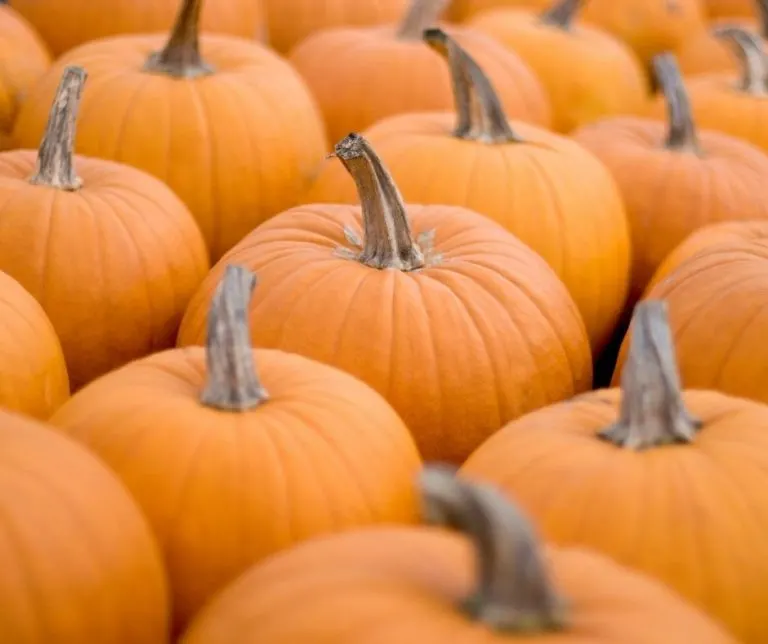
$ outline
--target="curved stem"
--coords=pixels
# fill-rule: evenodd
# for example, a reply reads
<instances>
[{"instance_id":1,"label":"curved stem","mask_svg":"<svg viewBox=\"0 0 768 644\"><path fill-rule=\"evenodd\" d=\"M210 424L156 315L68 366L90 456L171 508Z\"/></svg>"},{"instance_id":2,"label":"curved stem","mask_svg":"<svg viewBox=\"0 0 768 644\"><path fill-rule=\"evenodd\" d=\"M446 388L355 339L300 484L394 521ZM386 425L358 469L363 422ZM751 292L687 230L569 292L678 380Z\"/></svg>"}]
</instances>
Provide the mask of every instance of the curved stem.
<instances>
[{"instance_id":1,"label":"curved stem","mask_svg":"<svg viewBox=\"0 0 768 644\"><path fill-rule=\"evenodd\" d=\"M668 131L666 147L672 150L685 151L699 154L700 150L697 134L693 118L688 94L675 55L670 53L664 53L654 57L653 64L657 81L666 100L668 115Z\"/></svg>"},{"instance_id":2,"label":"curved stem","mask_svg":"<svg viewBox=\"0 0 768 644\"><path fill-rule=\"evenodd\" d=\"M78 190L82 185L81 179L77 176L74 165L74 144L78 111L83 88L87 78L87 73L82 67L69 66L64 69L50 112L45 132L38 153L36 171L30 179L30 183L71 191Z\"/></svg>"},{"instance_id":3,"label":"curved stem","mask_svg":"<svg viewBox=\"0 0 768 644\"><path fill-rule=\"evenodd\" d=\"M203 0L182 0L182 4L169 38L163 50L153 53L145 63L144 70L150 72L163 74L178 78L195 78L213 73L213 68L203 60L199 50L199 26Z\"/></svg>"},{"instance_id":4,"label":"curved stem","mask_svg":"<svg viewBox=\"0 0 768 644\"><path fill-rule=\"evenodd\" d=\"M410 6L397 32L397 38L404 40L421 40L422 34L424 30L436 24L445 10L449 0L411 0Z\"/></svg>"},{"instance_id":5,"label":"curved stem","mask_svg":"<svg viewBox=\"0 0 768 644\"><path fill-rule=\"evenodd\" d=\"M540 18L543 23L566 30L570 29L576 15L583 5L584 0L559 0L543 13Z\"/></svg>"},{"instance_id":6,"label":"curved stem","mask_svg":"<svg viewBox=\"0 0 768 644\"><path fill-rule=\"evenodd\" d=\"M566 626L564 603L553 588L532 527L526 518L496 488L462 481L445 468L429 467L422 474L420 485L426 521L462 532L473 542L476 554L478 581L476 590L464 603L464 608L473 619L497 631L528 634L559 630Z\"/></svg>"},{"instance_id":7,"label":"curved stem","mask_svg":"<svg viewBox=\"0 0 768 644\"><path fill-rule=\"evenodd\" d=\"M432 28L424 31L423 37L427 44L444 58L448 63L451 76L458 119L454 133L455 137L489 143L521 142L521 138L514 133L509 124L500 101L490 81L478 64L452 37L439 28Z\"/></svg>"},{"instance_id":8,"label":"curved stem","mask_svg":"<svg viewBox=\"0 0 768 644\"><path fill-rule=\"evenodd\" d=\"M227 411L243 411L251 409L268 400L268 396L256 373L250 336L249 321L249 306L253 290L256 284L256 276L244 267L228 264L222 280L213 296L208 319L206 350L208 380L201 395L201 401L204 405Z\"/></svg>"},{"instance_id":9,"label":"curved stem","mask_svg":"<svg viewBox=\"0 0 768 644\"><path fill-rule=\"evenodd\" d=\"M667 307L665 302L657 300L647 300L636 305L633 319L628 358L621 375L622 400L619 421L598 435L624 448L639 450L675 443L690 443L702 423L690 414L684 405L672 337L668 322Z\"/></svg>"},{"instance_id":10,"label":"curved stem","mask_svg":"<svg viewBox=\"0 0 768 644\"><path fill-rule=\"evenodd\" d=\"M391 176L366 139L357 134L352 133L336 144L333 155L342 162L356 184L362 208L363 230L362 251L354 256L356 260L373 268L380 269L390 268L405 271L415 270L424 267L427 263L424 252L418 243L413 239L403 199ZM347 232L348 239L354 234Z\"/></svg>"},{"instance_id":11,"label":"curved stem","mask_svg":"<svg viewBox=\"0 0 768 644\"><path fill-rule=\"evenodd\" d=\"M730 26L715 28L712 33L718 38L723 40L730 45L736 55L740 60L742 67L742 76L739 87L744 92L755 95L764 95L767 89L768 71L768 65L763 49L763 43L760 37L746 29Z\"/></svg>"}]
</instances>

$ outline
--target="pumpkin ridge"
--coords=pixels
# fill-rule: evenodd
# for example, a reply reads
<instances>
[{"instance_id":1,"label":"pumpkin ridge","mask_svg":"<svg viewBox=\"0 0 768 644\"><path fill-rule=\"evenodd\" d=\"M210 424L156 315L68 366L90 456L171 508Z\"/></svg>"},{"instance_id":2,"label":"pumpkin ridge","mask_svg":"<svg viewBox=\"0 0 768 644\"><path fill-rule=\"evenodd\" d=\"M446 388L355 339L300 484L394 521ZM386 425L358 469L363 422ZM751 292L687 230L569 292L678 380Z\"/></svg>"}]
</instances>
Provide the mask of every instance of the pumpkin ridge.
<instances>
[{"instance_id":1,"label":"pumpkin ridge","mask_svg":"<svg viewBox=\"0 0 768 644\"><path fill-rule=\"evenodd\" d=\"M424 30L430 27L437 22L449 3L449 0L412 0L410 6L398 28L396 34L397 38L403 40L420 40Z\"/></svg>"}]
</instances>

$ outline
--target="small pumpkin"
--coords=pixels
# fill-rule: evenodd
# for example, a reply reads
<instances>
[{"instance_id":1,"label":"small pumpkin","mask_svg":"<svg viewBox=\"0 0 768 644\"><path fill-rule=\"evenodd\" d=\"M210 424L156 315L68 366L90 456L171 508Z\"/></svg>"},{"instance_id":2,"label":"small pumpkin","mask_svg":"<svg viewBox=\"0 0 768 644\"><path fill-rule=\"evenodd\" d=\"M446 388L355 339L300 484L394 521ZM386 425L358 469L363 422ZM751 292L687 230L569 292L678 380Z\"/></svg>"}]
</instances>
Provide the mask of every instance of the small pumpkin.
<instances>
[{"instance_id":1,"label":"small pumpkin","mask_svg":"<svg viewBox=\"0 0 768 644\"><path fill-rule=\"evenodd\" d=\"M768 220L768 158L761 150L735 138L712 131L699 130L695 127L686 90L694 81L683 82L674 55L666 53L655 58L656 75L663 92L667 114L667 123L639 117L618 117L589 125L574 133L575 140L596 155L612 173L622 192L627 209L632 237L633 263L629 304L634 304L667 254L693 231L707 224L721 221L759 219Z\"/></svg>"},{"instance_id":2,"label":"small pumpkin","mask_svg":"<svg viewBox=\"0 0 768 644\"><path fill-rule=\"evenodd\" d=\"M256 277L244 268L229 265L213 299L208 321L207 348L193 347L160 353L117 370L76 394L50 421L94 452L118 474L147 516L163 550L171 586L177 632L211 596L256 561L294 543L327 532L382 522L405 523L416 520L417 510L412 478L421 466L416 447L402 420L378 394L348 374L302 357L266 349L252 350L246 313Z\"/></svg>"},{"instance_id":3,"label":"small pumpkin","mask_svg":"<svg viewBox=\"0 0 768 644\"><path fill-rule=\"evenodd\" d=\"M480 13L467 24L472 27L498 40L521 57L533 70L543 82L552 105L554 130L566 133L581 125L609 115L639 113L646 106L648 88L644 69L634 53L623 43L606 32L575 20L584 0L557 0L542 13L504 8Z\"/></svg>"},{"instance_id":4,"label":"small pumpkin","mask_svg":"<svg viewBox=\"0 0 768 644\"><path fill-rule=\"evenodd\" d=\"M768 467L768 406L716 392L681 389L665 302L647 299L636 307L628 360L621 379L621 389L600 390L532 413L506 426L480 447L461 468L462 476L496 485L522 505L554 544L591 548L659 580L724 624L744 644L768 642L768 623L764 618L765 590L768 585L768 545L763 537L768 520ZM659 641L679 641L673 635Z\"/></svg>"},{"instance_id":5,"label":"small pumpkin","mask_svg":"<svg viewBox=\"0 0 768 644\"><path fill-rule=\"evenodd\" d=\"M441 203L469 208L492 218L541 255L548 262L569 289L583 316L594 352L598 354L610 336L623 307L627 289L630 257L628 228L621 198L613 179L597 159L573 141L543 129L519 122L508 122L491 83L475 60L454 38L438 28L426 31L426 41L445 57L453 79L457 117L442 112L401 115L381 121L364 133L389 167L407 203ZM311 202L356 203L354 184L339 166L326 162L306 198Z\"/></svg>"},{"instance_id":6,"label":"small pumpkin","mask_svg":"<svg viewBox=\"0 0 768 644\"><path fill-rule=\"evenodd\" d=\"M140 511L115 476L89 452L40 422L0 409L0 607L0 640L11 644L166 644L169 640L169 611L166 580L158 548Z\"/></svg>"},{"instance_id":7,"label":"small pumpkin","mask_svg":"<svg viewBox=\"0 0 768 644\"><path fill-rule=\"evenodd\" d=\"M704 0L703 4L709 19L732 18L745 18L752 17L753 11L754 0Z\"/></svg>"},{"instance_id":8,"label":"small pumpkin","mask_svg":"<svg viewBox=\"0 0 768 644\"><path fill-rule=\"evenodd\" d=\"M363 28L346 28L322 31L307 39L291 53L290 61L303 77L318 101L331 139L338 140L351 131L360 131L386 117L401 113L450 110L452 101L451 78L446 66L438 54L423 44L422 32L437 21L446 0L413 0L410 9L399 26L386 26ZM550 104L544 88L534 72L515 54L507 50L494 39L471 28L457 27L451 29L451 34L478 60L494 83L507 112L516 118L543 126L549 126L551 122Z\"/></svg>"},{"instance_id":9,"label":"small pumpkin","mask_svg":"<svg viewBox=\"0 0 768 644\"><path fill-rule=\"evenodd\" d=\"M72 388L76 390L94 378L129 361L173 345L183 309L209 267L204 241L188 209L166 185L137 169L103 160L73 155L77 110L87 73L80 67L65 67L51 108L49 121L39 151L19 150L0 153L0 269L18 281L42 306L58 334L66 359Z\"/></svg>"},{"instance_id":10,"label":"small pumpkin","mask_svg":"<svg viewBox=\"0 0 768 644\"><path fill-rule=\"evenodd\" d=\"M167 184L187 204L202 230L214 261L262 220L298 202L327 147L321 118L307 87L288 63L260 44L237 38L206 33L198 39L198 24L203 0L184 0L175 26L167 43L161 35L135 35L110 38L89 43L68 52L35 87L20 112L13 135L21 146L35 146L45 126L45 107L53 98L58 77L66 65L80 65L89 71L89 89L82 102L77 141L81 154L125 163L149 172Z\"/></svg>"},{"instance_id":11,"label":"small pumpkin","mask_svg":"<svg viewBox=\"0 0 768 644\"><path fill-rule=\"evenodd\" d=\"M575 642L599 642L603 644L653 644L676 641L694 641L698 644L736 644L721 628L661 585L617 565L604 557L582 549L542 547L529 521L493 487L463 482L438 467L425 470L420 485L426 522L436 527L391 528L353 532L307 543L249 571L205 608L179 644L232 644L291 643L324 641L336 644L371 644L381 642L489 644L526 641L547 644Z\"/></svg>"},{"instance_id":12,"label":"small pumpkin","mask_svg":"<svg viewBox=\"0 0 768 644\"><path fill-rule=\"evenodd\" d=\"M258 274L263 285L251 304L252 338L255 344L299 353L348 371L376 389L394 406L414 435L424 458L459 463L485 438L508 419L589 388L592 377L589 347L581 317L567 290L543 259L497 224L466 208L438 205L406 206L390 174L366 139L354 133L335 145L335 153L357 184L362 206L317 203L288 210L257 228L214 267L190 303L179 333L179 345L195 345L205 340L205 313L214 289L229 262L246 266Z\"/></svg>"},{"instance_id":13,"label":"small pumpkin","mask_svg":"<svg viewBox=\"0 0 768 644\"><path fill-rule=\"evenodd\" d=\"M99 0L12 0L13 9L23 15L39 32L55 55L59 56L79 45L102 38L125 34L160 32L170 29L178 9L178 0L110 0L106 2ZM207 4L202 16L203 27L206 31L229 34L249 39L266 37L265 17L262 6L263 0L211 0Z\"/></svg>"},{"instance_id":14,"label":"small pumpkin","mask_svg":"<svg viewBox=\"0 0 768 644\"><path fill-rule=\"evenodd\" d=\"M0 407L41 419L47 419L69 396L69 382L62 348L54 329L38 302L13 279L0 271L0 374Z\"/></svg>"}]
</instances>

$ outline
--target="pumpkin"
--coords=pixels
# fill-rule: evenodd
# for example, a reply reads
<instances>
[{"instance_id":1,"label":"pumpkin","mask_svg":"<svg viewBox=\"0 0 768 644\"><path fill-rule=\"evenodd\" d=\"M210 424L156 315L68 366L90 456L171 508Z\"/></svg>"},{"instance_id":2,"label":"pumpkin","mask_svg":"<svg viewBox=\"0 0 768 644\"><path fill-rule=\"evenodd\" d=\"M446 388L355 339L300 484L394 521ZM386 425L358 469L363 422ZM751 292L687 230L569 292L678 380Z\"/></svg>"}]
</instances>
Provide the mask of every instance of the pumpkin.
<instances>
[{"instance_id":1,"label":"pumpkin","mask_svg":"<svg viewBox=\"0 0 768 644\"><path fill-rule=\"evenodd\" d=\"M447 58L456 91L457 125L453 126L454 117L447 113L425 113L396 116L382 121L364 133L389 167L407 203L439 203L465 207L491 217L544 257L569 289L585 321L593 349L597 354L610 336L624 304L628 280L630 250L626 217L618 190L606 169L588 152L570 140L537 127L518 122L508 123L487 75L453 37L438 29L427 31L427 41ZM354 203L356 199L354 184L341 168L326 162L307 196L307 201Z\"/></svg>"},{"instance_id":2,"label":"pumpkin","mask_svg":"<svg viewBox=\"0 0 768 644\"><path fill-rule=\"evenodd\" d=\"M255 276L241 267L229 266L216 292L209 315L207 346L161 352L111 373L75 395L52 419L52 423L99 455L119 475L146 514L164 552L171 585L177 631L217 591L253 563L271 553L318 534L381 522L405 523L416 520L417 510L412 480L420 465L417 449L403 421L379 395L349 374L300 356L267 349L252 350L246 313Z\"/></svg>"},{"instance_id":3,"label":"pumpkin","mask_svg":"<svg viewBox=\"0 0 768 644\"><path fill-rule=\"evenodd\" d=\"M30 93L19 114L14 134L21 146L35 145L45 125L44 105L51 101L60 72L66 65L79 65L89 70L89 89L83 99L77 142L81 154L127 163L150 173L165 182L188 206L201 228L214 261L264 219L298 202L327 147L322 122L309 91L289 64L261 45L238 38L208 34L199 39L206 58L201 57L197 32L202 0L184 0L176 25L165 46L160 35L123 36L96 41L74 49L59 60Z\"/></svg>"},{"instance_id":4,"label":"pumpkin","mask_svg":"<svg viewBox=\"0 0 768 644\"><path fill-rule=\"evenodd\" d=\"M89 452L38 421L0 409L0 606L0 640L11 644L164 644L169 642L167 585L158 548L140 511L115 476Z\"/></svg>"},{"instance_id":5,"label":"pumpkin","mask_svg":"<svg viewBox=\"0 0 768 644\"><path fill-rule=\"evenodd\" d=\"M241 644L323 642L338 644L372 644L376 642L401 642L487 644L525 641L543 644L587 642L606 644L655 644L668 641L694 641L698 644L736 644L723 630L663 586L615 564L606 558L583 549L542 547L530 522L493 487L461 481L438 467L425 470L420 485L426 522L435 526L388 528L353 532L308 543L252 569L205 608L179 644Z\"/></svg>"},{"instance_id":6,"label":"pumpkin","mask_svg":"<svg viewBox=\"0 0 768 644\"><path fill-rule=\"evenodd\" d=\"M72 387L76 390L92 379L124 363L173 344L184 307L208 269L208 260L203 238L189 211L170 189L156 179L136 169L117 163L73 155L75 120L86 73L81 67L66 67L63 73L39 151L19 150L0 153L0 269L18 281L41 304L59 336L66 360Z\"/></svg>"},{"instance_id":7,"label":"pumpkin","mask_svg":"<svg viewBox=\"0 0 768 644\"><path fill-rule=\"evenodd\" d=\"M357 0L325 0L321 2L314 0L262 0L268 16L270 45L278 51L286 54L306 38L319 31L339 27L362 27L394 23L406 9L409 0L368 0L364 2Z\"/></svg>"},{"instance_id":8,"label":"pumpkin","mask_svg":"<svg viewBox=\"0 0 768 644\"><path fill-rule=\"evenodd\" d=\"M69 397L69 384L65 361L61 346L53 327L38 302L13 279L0 271L0 374L0 407L45 420Z\"/></svg>"},{"instance_id":9,"label":"pumpkin","mask_svg":"<svg viewBox=\"0 0 768 644\"><path fill-rule=\"evenodd\" d=\"M756 644L768 641L768 622L764 619L765 589L768 582L768 548L763 537L768 520L766 455L768 451L768 406L708 390L681 390L665 301L648 299L636 307L629 357L621 379L621 389L599 390L532 413L504 427L471 455L460 471L464 477L497 485L531 515L547 539L557 544L596 549L624 565L655 577L728 627L741 643ZM658 641L678 641L673 635Z\"/></svg>"},{"instance_id":10,"label":"pumpkin","mask_svg":"<svg viewBox=\"0 0 768 644\"><path fill-rule=\"evenodd\" d=\"M292 351L346 370L372 386L394 406L414 435L424 458L459 463L486 437L511 417L590 388L591 368L588 341L578 310L563 284L538 255L495 223L466 208L438 205L406 206L389 172L366 139L354 133L335 145L335 153L357 184L362 207L338 204L311 204L286 211L257 228L213 268L190 303L179 333L179 345L197 345L205 339L205 309L228 262L254 269L263 284L251 304L252 338L256 345Z\"/></svg>"},{"instance_id":11,"label":"pumpkin","mask_svg":"<svg viewBox=\"0 0 768 644\"><path fill-rule=\"evenodd\" d=\"M165 31L171 27L178 7L178 0L112 0L108 2L88 0L12 0L13 9L23 15L40 33L55 55L59 56L75 47L96 39L125 34ZM207 4L202 17L203 27L206 31L230 34L250 39L266 37L266 27L261 0L211 0Z\"/></svg>"},{"instance_id":12,"label":"pumpkin","mask_svg":"<svg viewBox=\"0 0 768 644\"><path fill-rule=\"evenodd\" d=\"M639 117L618 117L586 126L573 134L575 140L595 154L613 174L622 191L630 222L633 255L632 280L629 303L634 304L666 255L691 232L708 223L740 219L768 219L768 189L765 179L768 174L768 158L758 149L740 140L715 132L697 129L692 118L687 93L673 54L664 54L655 59L656 73L666 101L667 123Z\"/></svg>"},{"instance_id":13,"label":"pumpkin","mask_svg":"<svg viewBox=\"0 0 768 644\"><path fill-rule=\"evenodd\" d=\"M552 0L451 0L447 14L451 20L458 22L463 22L468 21L476 15L492 9L505 8L540 10L545 10L551 4Z\"/></svg>"},{"instance_id":14,"label":"pumpkin","mask_svg":"<svg viewBox=\"0 0 768 644\"><path fill-rule=\"evenodd\" d=\"M503 9L491 10L477 15L468 25L495 38L520 56L542 80L552 104L554 130L568 132L583 124L609 115L639 113L645 107L647 100L647 84L644 69L632 51L626 45L609 34L585 24L573 22L584 0L557 0L541 14L530 11Z\"/></svg>"},{"instance_id":15,"label":"pumpkin","mask_svg":"<svg viewBox=\"0 0 768 644\"><path fill-rule=\"evenodd\" d=\"M728 18L736 18L751 17L753 13L754 0L704 0L704 6L708 15L711 19Z\"/></svg>"},{"instance_id":16,"label":"pumpkin","mask_svg":"<svg viewBox=\"0 0 768 644\"><path fill-rule=\"evenodd\" d=\"M322 31L304 41L291 55L290 61L303 77L314 94L322 111L330 137L337 141L349 132L365 129L383 118L401 113L450 110L452 101L451 78L446 66L438 54L423 44L422 33L436 21L445 0L412 0L411 8L398 28L391 26L360 28L348 28ZM507 50L495 40L473 29L457 27L450 31L458 41L477 58L497 87L506 110L516 118L543 126L549 126L551 121L550 105L543 86L532 70L515 54Z\"/></svg>"}]
</instances>

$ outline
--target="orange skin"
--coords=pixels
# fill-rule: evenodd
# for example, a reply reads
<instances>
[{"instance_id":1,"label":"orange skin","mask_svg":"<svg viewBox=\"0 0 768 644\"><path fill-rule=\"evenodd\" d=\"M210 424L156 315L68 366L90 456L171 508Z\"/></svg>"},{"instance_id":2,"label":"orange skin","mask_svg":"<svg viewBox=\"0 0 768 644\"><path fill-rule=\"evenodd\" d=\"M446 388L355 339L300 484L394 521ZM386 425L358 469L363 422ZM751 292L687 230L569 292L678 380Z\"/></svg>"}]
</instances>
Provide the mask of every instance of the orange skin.
<instances>
[{"instance_id":1,"label":"orange skin","mask_svg":"<svg viewBox=\"0 0 768 644\"><path fill-rule=\"evenodd\" d=\"M725 18L750 18L754 17L756 11L755 6L755 0L702 0L708 16L712 19Z\"/></svg>"},{"instance_id":2,"label":"orange skin","mask_svg":"<svg viewBox=\"0 0 768 644\"><path fill-rule=\"evenodd\" d=\"M0 153L0 269L16 279L42 306L58 334L66 359L73 391L94 378L129 361L173 345L183 309L208 268L208 260L202 235L182 202L161 182L133 168L96 159L75 157L74 165L84 184L80 190L70 192L28 183L36 164L36 153L26 150Z\"/></svg>"},{"instance_id":3,"label":"orange skin","mask_svg":"<svg viewBox=\"0 0 768 644\"><path fill-rule=\"evenodd\" d=\"M91 43L69 52L37 84L19 114L13 136L22 147L36 147L45 128L50 105L65 65L84 66L89 75L79 110L76 148L82 154L122 162L149 172L169 185L191 210L204 235L214 261L261 221L297 203L327 150L323 125L313 100L297 73L283 60L259 44L229 37L208 35L201 38L202 55L217 71L212 75L185 81L141 70L150 53L164 47L166 36L121 36Z\"/></svg>"},{"instance_id":4,"label":"orange skin","mask_svg":"<svg viewBox=\"0 0 768 644\"><path fill-rule=\"evenodd\" d=\"M567 286L584 319L594 354L598 354L611 335L624 306L628 284L630 261L629 233L621 197L613 180L592 155L566 138L520 122L511 122L511 127L526 143L492 144L459 139L452 135L456 120L451 114L407 114L383 121L364 133L393 176L407 203L441 203L465 207L485 215L502 225L543 257ZM328 160L306 198L307 202L357 203L355 185L339 163Z\"/></svg>"},{"instance_id":5,"label":"orange skin","mask_svg":"<svg viewBox=\"0 0 768 644\"><path fill-rule=\"evenodd\" d=\"M658 583L627 570L592 552L569 548L549 548L544 553L555 583L568 605L566 629L558 633L495 633L468 618L457 605L471 593L476 563L465 539L442 530L423 528L390 528L362 530L308 543L250 570L203 611L179 644L326 644L379 644L383 642L489 644L525 643L530 644L653 644L690 641L699 644L737 644L722 629Z\"/></svg>"},{"instance_id":6,"label":"orange skin","mask_svg":"<svg viewBox=\"0 0 768 644\"><path fill-rule=\"evenodd\" d=\"M13 279L0 271L0 374L0 406L6 409L19 412L42 420L47 418L69 398L69 384L65 361L61 346L53 327L38 302Z\"/></svg>"},{"instance_id":7,"label":"orange skin","mask_svg":"<svg viewBox=\"0 0 768 644\"><path fill-rule=\"evenodd\" d=\"M704 422L692 444L651 448L638 452L598 439L596 435L619 418L620 390L600 390L529 414L499 431L471 456L460 471L462 476L500 486L536 523L544 539L560 545L585 547L610 556L617 562L657 578L730 628L740 643L759 644L768 641L768 623L764 618L768 564L768 545L764 537L768 516L766 455L768 451L768 407L711 391L685 391L682 396L691 414ZM687 642L686 635L661 637L658 642ZM704 323L713 321L702 311L698 318ZM675 303L669 302L674 321ZM743 554L747 543L749 556Z\"/></svg>"},{"instance_id":8,"label":"orange skin","mask_svg":"<svg viewBox=\"0 0 768 644\"><path fill-rule=\"evenodd\" d=\"M447 15L453 20L457 22L464 22L469 20L476 15L488 10L501 8L514 9L528 9L542 11L550 7L554 0L452 0L449 5Z\"/></svg>"},{"instance_id":9,"label":"orange skin","mask_svg":"<svg viewBox=\"0 0 768 644\"><path fill-rule=\"evenodd\" d=\"M179 10L180 0L111 0L107 2L88 0L12 0L13 9L22 15L37 29L53 53L57 57L78 46L96 39L125 34L161 32L169 30ZM202 29L207 32L228 34L250 39L266 40L266 23L261 0L209 0L203 3L202 18Z\"/></svg>"},{"instance_id":10,"label":"orange skin","mask_svg":"<svg viewBox=\"0 0 768 644\"><path fill-rule=\"evenodd\" d=\"M18 644L50 644L57 642L72 644L167 644L169 636L167 585L158 548L141 513L113 474L89 452L55 432L50 426L3 410L0 414L0 532L0 607L0 632L3 642Z\"/></svg>"},{"instance_id":11,"label":"orange skin","mask_svg":"<svg viewBox=\"0 0 768 644\"><path fill-rule=\"evenodd\" d=\"M259 280L251 306L251 336L255 345L282 349L305 355L348 371L376 389L394 406L412 432L425 459L459 463L501 424L530 410L588 389L591 384L591 362L587 338L577 309L562 283L539 256L491 221L465 209L445 206L408 206L414 236L435 229L435 250L444 260L417 271L378 270L335 254L339 247L350 248L342 233L344 224L361 234L361 212L358 206L315 204L284 212L256 229L215 266L189 305L179 335L179 345L201 344L205 336L205 322L210 299L227 263L240 264L254 271Z\"/></svg>"},{"instance_id":12,"label":"orange skin","mask_svg":"<svg viewBox=\"0 0 768 644\"><path fill-rule=\"evenodd\" d=\"M303 77L314 94L323 113L330 139L336 142L351 131L359 132L390 116L405 113L428 111L452 111L454 103L449 67L441 56L420 40L406 40L395 37L395 27L386 27L330 30L316 34L291 53L290 61ZM551 108L545 89L531 68L516 55L485 34L471 28L451 28L450 33L475 59L494 85L508 116L546 127L551 124Z\"/></svg>"},{"instance_id":13,"label":"orange skin","mask_svg":"<svg viewBox=\"0 0 768 644\"><path fill-rule=\"evenodd\" d=\"M253 351L257 372L271 399L246 412L230 412L204 406L198 401L207 378L205 349L193 347L160 353L109 374L74 396L52 419L52 423L99 455L122 479L147 516L163 550L171 584L177 632L211 596L256 561L314 535L377 523L408 523L417 520L417 506L414 481L421 465L414 442L403 422L381 397L350 375L299 356L268 350Z\"/></svg>"},{"instance_id":14,"label":"orange skin","mask_svg":"<svg viewBox=\"0 0 768 644\"><path fill-rule=\"evenodd\" d=\"M735 74L739 72L739 62L735 56L722 41L714 36L711 30L719 26L737 26L756 33L760 32L755 20L726 18L713 23L711 29L698 32L683 41L675 53L681 70L685 76L690 76L725 72Z\"/></svg>"}]
</instances>

